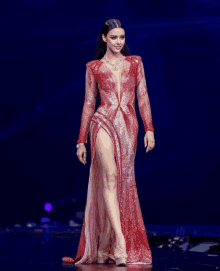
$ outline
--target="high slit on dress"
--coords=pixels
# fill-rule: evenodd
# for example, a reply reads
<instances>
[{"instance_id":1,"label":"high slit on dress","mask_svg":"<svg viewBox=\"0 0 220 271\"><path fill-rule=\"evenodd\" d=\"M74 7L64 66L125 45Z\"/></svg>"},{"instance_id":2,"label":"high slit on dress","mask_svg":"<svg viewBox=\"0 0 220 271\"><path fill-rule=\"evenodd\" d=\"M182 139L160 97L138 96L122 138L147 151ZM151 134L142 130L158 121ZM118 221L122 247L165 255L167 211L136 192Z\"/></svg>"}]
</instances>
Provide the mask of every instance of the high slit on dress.
<instances>
[{"instance_id":1,"label":"high slit on dress","mask_svg":"<svg viewBox=\"0 0 220 271\"><path fill-rule=\"evenodd\" d=\"M116 241L115 234L108 217L103 196L104 183L100 173L102 170L96 156L95 149L97 134L100 128L103 128L109 135L113 143L117 169L117 192L120 214L121 227L126 242L127 264L148 264L152 263L152 256L148 241L139 201L135 179L134 162L137 146L138 124L134 106L135 89L137 89L137 94L140 113L144 123L145 131L154 131L142 60L140 56L126 56L124 66L121 76L121 91L120 95L121 99L118 98L115 81L110 72L100 60L95 60L87 63L86 82L86 92L80 129L80 134L77 143L87 143L87 137L88 131L90 136L91 154L91 162L85 212L77 254L73 262L75 265L96 263L99 244L99 237L101 233L105 231L104 240L102 240L108 244L109 258L115 262L113 248ZM98 82L101 99L101 105L94 114L94 112L97 89Z\"/></svg>"}]
</instances>

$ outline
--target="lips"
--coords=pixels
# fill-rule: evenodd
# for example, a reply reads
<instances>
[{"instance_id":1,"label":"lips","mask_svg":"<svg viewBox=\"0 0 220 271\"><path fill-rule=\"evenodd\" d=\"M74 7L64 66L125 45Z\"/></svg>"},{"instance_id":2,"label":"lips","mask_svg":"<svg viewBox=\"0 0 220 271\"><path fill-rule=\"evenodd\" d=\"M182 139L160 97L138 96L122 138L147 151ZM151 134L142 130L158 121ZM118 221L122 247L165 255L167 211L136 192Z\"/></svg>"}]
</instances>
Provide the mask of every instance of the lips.
<instances>
[{"instance_id":1,"label":"lips","mask_svg":"<svg viewBox=\"0 0 220 271\"><path fill-rule=\"evenodd\" d=\"M120 49L121 47L122 46L117 47L116 45L115 48Z\"/></svg>"}]
</instances>

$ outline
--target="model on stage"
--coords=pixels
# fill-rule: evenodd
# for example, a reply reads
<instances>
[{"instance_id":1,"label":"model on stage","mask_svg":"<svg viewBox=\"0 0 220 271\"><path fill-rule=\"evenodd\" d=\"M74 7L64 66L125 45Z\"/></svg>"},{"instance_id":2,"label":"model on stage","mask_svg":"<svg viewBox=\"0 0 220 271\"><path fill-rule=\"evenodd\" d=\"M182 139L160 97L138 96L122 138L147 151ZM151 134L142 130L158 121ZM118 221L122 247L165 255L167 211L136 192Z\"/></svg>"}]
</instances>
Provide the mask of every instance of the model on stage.
<instances>
[{"instance_id":1,"label":"model on stage","mask_svg":"<svg viewBox=\"0 0 220 271\"><path fill-rule=\"evenodd\" d=\"M128 264L152 264L152 258L138 197L135 178L134 163L136 152L138 131L139 127L135 109L135 93L137 93L139 110L142 118L145 130L144 144L148 153L155 146L154 133L150 103L148 95L142 57L135 55L130 55L128 47L125 42L125 29L119 20L113 19L106 22L100 32L95 60L86 63L86 91L77 146L77 156L82 163L86 165L86 147L88 131L90 136L91 150L91 162L87 198L85 213L77 254L75 258L63 257L63 262L70 262L76 265L83 264L114 262L117 266L124 266ZM101 103L95 113L97 90L100 94Z\"/></svg>"}]
</instances>

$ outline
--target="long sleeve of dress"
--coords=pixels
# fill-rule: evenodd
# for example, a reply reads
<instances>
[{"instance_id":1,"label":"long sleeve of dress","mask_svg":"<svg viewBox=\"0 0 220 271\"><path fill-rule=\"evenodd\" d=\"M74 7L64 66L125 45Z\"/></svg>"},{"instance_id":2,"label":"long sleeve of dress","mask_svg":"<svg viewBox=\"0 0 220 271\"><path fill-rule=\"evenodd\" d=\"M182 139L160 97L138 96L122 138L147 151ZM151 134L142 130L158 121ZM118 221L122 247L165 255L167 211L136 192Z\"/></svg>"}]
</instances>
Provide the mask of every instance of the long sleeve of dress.
<instances>
[{"instance_id":1,"label":"long sleeve of dress","mask_svg":"<svg viewBox=\"0 0 220 271\"><path fill-rule=\"evenodd\" d=\"M93 73L90 67L88 66L87 65L86 74L86 90L84 103L82 113L80 129L79 135L77 143L87 143L87 136L89 131L90 123L90 122L95 110L96 98L97 94L96 81L94 77Z\"/></svg>"},{"instance_id":2,"label":"long sleeve of dress","mask_svg":"<svg viewBox=\"0 0 220 271\"><path fill-rule=\"evenodd\" d=\"M150 131L154 132L153 123L152 119L150 103L148 95L146 82L144 68L143 63L141 57L140 58L137 70L137 92L138 104L141 117L142 118L145 130L145 132Z\"/></svg>"}]
</instances>

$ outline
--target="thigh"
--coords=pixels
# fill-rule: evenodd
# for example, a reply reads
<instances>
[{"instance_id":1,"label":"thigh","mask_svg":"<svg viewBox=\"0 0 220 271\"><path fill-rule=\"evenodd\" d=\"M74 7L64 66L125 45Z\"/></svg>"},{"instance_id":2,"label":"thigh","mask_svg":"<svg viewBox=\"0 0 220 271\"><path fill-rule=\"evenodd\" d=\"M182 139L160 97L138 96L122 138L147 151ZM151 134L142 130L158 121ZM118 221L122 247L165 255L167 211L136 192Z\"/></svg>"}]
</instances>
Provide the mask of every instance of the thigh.
<instances>
[{"instance_id":1,"label":"thigh","mask_svg":"<svg viewBox=\"0 0 220 271\"><path fill-rule=\"evenodd\" d=\"M114 146L112 141L110 137L106 131L102 128L100 128L97 134L96 143L96 144L95 148L98 160L99 165L100 163L100 168L102 168L103 179L104 178L105 180L109 176L117 175L117 168L115 159Z\"/></svg>"}]
</instances>

